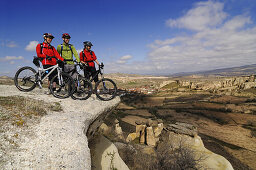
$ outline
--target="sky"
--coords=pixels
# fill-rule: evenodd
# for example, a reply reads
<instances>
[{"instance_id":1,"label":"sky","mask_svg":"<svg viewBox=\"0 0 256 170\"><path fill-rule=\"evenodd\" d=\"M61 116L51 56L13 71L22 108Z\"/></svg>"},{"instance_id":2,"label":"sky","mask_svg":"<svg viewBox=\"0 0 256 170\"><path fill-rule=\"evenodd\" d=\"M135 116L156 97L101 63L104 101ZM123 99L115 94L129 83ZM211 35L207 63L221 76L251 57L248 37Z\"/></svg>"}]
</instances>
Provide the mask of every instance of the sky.
<instances>
[{"instance_id":1,"label":"sky","mask_svg":"<svg viewBox=\"0 0 256 170\"><path fill-rule=\"evenodd\" d=\"M83 50L83 41L90 41L95 45L91 48L95 53L99 61L104 63L105 67L105 73L128 73L162 75L168 75L181 72L192 72L247 65L252 64L256 64L256 0L181 0L177 1L171 0L75 0L72 1L62 0L41 1L40 0L0 0L0 75L14 76L15 72L22 66L33 66L32 60L36 53L35 48L37 44L43 41L42 35L47 32L52 33L55 37L51 44L56 48L58 44L62 43L61 35L68 32L71 36L70 42L79 51Z\"/></svg>"}]
</instances>

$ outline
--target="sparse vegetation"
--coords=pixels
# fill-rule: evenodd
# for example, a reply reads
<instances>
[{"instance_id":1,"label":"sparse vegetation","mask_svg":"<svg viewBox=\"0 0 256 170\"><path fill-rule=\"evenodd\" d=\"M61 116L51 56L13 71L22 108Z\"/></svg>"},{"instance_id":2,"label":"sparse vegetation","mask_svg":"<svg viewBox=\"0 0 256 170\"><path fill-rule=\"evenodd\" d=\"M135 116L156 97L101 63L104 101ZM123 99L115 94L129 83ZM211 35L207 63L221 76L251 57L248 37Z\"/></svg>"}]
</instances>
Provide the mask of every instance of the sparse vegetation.
<instances>
[{"instance_id":1,"label":"sparse vegetation","mask_svg":"<svg viewBox=\"0 0 256 170\"><path fill-rule=\"evenodd\" d=\"M62 109L60 105L60 103L49 104L42 101L18 96L13 96L11 97L0 97L0 107L1 111L0 114L0 120L1 124L0 125L3 125L5 121L6 122L10 122L14 125L20 126L24 126L28 120L34 118L42 116L47 114L47 110L56 111L62 111Z\"/></svg>"},{"instance_id":2,"label":"sparse vegetation","mask_svg":"<svg viewBox=\"0 0 256 170\"><path fill-rule=\"evenodd\" d=\"M109 152L111 153L107 153L107 155L105 155L110 157L110 168L109 166L110 170L117 170L117 167L116 169L114 165L114 161L115 153L117 153L113 151L113 153Z\"/></svg>"},{"instance_id":3,"label":"sparse vegetation","mask_svg":"<svg viewBox=\"0 0 256 170\"><path fill-rule=\"evenodd\" d=\"M181 141L177 148L172 147L172 145L167 140L161 144L163 145L157 147L156 149L148 147L149 152L143 152L147 147L139 144L133 143L128 144L127 147L123 147L119 149L119 153L121 157L125 162L131 170L142 170L140 169L147 170L173 170L194 169L198 169L202 168L201 163L206 157L200 154L195 152L194 150L184 146Z\"/></svg>"},{"instance_id":4,"label":"sparse vegetation","mask_svg":"<svg viewBox=\"0 0 256 170\"><path fill-rule=\"evenodd\" d=\"M178 83L176 82L172 82L162 87L163 91L165 89L171 90L174 90L178 88Z\"/></svg>"},{"instance_id":5,"label":"sparse vegetation","mask_svg":"<svg viewBox=\"0 0 256 170\"><path fill-rule=\"evenodd\" d=\"M32 99L19 96L14 96L4 97L0 96L0 134L1 132L0 139L1 143L0 144L0 152L5 156L0 156L0 167L6 163L10 158L8 153L18 148L20 141L20 135L23 136L23 131L26 131L26 127L32 124L38 123L38 122L42 116L46 115L48 111L62 111L61 104L56 102L52 104L39 100Z\"/></svg>"}]
</instances>

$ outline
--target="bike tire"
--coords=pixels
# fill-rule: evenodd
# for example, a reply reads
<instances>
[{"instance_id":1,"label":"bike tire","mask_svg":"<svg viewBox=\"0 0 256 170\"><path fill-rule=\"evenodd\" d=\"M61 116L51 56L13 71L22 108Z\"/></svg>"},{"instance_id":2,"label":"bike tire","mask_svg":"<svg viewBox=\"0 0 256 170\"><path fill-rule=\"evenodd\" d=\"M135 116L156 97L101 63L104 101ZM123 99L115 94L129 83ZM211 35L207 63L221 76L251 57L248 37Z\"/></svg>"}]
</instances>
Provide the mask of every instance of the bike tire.
<instances>
[{"instance_id":1,"label":"bike tire","mask_svg":"<svg viewBox=\"0 0 256 170\"><path fill-rule=\"evenodd\" d=\"M15 86L21 91L27 92L32 90L36 87L37 83L36 81L37 77L37 73L36 70L31 67L27 66L19 69L16 73L14 79ZM24 76L22 75L25 74ZM27 71L27 75L26 73Z\"/></svg>"},{"instance_id":2,"label":"bike tire","mask_svg":"<svg viewBox=\"0 0 256 170\"><path fill-rule=\"evenodd\" d=\"M71 95L72 99L79 100L85 100L89 98L92 94L93 90L92 83L83 77L80 77L79 75L78 80L75 81L75 89L73 93Z\"/></svg>"},{"instance_id":3,"label":"bike tire","mask_svg":"<svg viewBox=\"0 0 256 170\"><path fill-rule=\"evenodd\" d=\"M71 76L66 73L60 73L60 78L64 81L60 82L64 84L59 84L59 79L58 74L53 77L50 82L50 91L51 93L54 97L62 99L67 98L73 93L74 87L74 81ZM54 85L54 81L55 83L55 88Z\"/></svg>"},{"instance_id":4,"label":"bike tire","mask_svg":"<svg viewBox=\"0 0 256 170\"><path fill-rule=\"evenodd\" d=\"M115 98L117 94L117 87L114 81L110 79L106 78L104 78L100 80L95 84L95 93L96 95L100 100L107 101L111 100Z\"/></svg>"}]
</instances>

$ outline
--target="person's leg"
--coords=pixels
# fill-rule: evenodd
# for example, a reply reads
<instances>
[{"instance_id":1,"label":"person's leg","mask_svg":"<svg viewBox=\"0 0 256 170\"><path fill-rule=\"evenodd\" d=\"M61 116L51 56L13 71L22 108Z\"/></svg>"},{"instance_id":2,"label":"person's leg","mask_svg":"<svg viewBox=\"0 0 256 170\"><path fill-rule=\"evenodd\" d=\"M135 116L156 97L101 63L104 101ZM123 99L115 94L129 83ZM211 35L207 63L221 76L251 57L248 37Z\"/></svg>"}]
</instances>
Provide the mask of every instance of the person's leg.
<instances>
[{"instance_id":1,"label":"person's leg","mask_svg":"<svg viewBox=\"0 0 256 170\"><path fill-rule=\"evenodd\" d=\"M52 76L50 74L48 77L48 92L45 93L50 94L50 81ZM43 65L43 68L46 69L52 66L50 65ZM51 69L47 71L49 72L48 73L52 70ZM56 85L55 84L55 86L56 86Z\"/></svg>"},{"instance_id":2,"label":"person's leg","mask_svg":"<svg viewBox=\"0 0 256 170\"><path fill-rule=\"evenodd\" d=\"M85 67L84 70L84 77L89 80L90 78L90 67Z\"/></svg>"},{"instance_id":3,"label":"person's leg","mask_svg":"<svg viewBox=\"0 0 256 170\"><path fill-rule=\"evenodd\" d=\"M94 77L94 81L95 83L98 82L98 74L97 76L96 72L97 74L96 69L95 67L91 67L92 78L93 77Z\"/></svg>"},{"instance_id":4,"label":"person's leg","mask_svg":"<svg viewBox=\"0 0 256 170\"><path fill-rule=\"evenodd\" d=\"M56 68L49 76L49 82L52 80L54 76L58 74ZM56 89L56 85L57 79L55 79L53 83L53 91L57 90ZM49 84L49 86L50 86L50 85Z\"/></svg>"}]
</instances>

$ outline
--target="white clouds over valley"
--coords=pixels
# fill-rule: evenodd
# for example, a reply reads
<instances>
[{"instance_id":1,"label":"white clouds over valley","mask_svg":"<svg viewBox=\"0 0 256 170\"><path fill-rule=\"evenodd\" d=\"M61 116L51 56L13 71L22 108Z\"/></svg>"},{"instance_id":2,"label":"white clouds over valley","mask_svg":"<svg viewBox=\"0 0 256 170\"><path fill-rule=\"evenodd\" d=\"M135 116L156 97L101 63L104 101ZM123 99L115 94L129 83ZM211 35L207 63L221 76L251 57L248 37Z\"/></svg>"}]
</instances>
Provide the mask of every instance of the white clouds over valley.
<instances>
[{"instance_id":1,"label":"white clouds over valley","mask_svg":"<svg viewBox=\"0 0 256 170\"><path fill-rule=\"evenodd\" d=\"M247 14L242 14L232 17L224 11L224 3L213 1L208 1L204 2L199 2L194 5L193 8L184 13L184 15L175 19L172 18L166 21L167 26L171 29L182 29L182 31L190 31L187 33L168 38L168 35L165 40L155 40L154 43L150 44L150 52L148 53L147 60L143 64L139 62L134 63L124 66L120 66L120 70L138 73L162 73L169 74L179 72L185 72L206 70L244 65L256 63L255 57L256 53L256 28L255 23L252 23L250 16ZM119 59L120 63L125 60Z\"/></svg>"}]
</instances>

